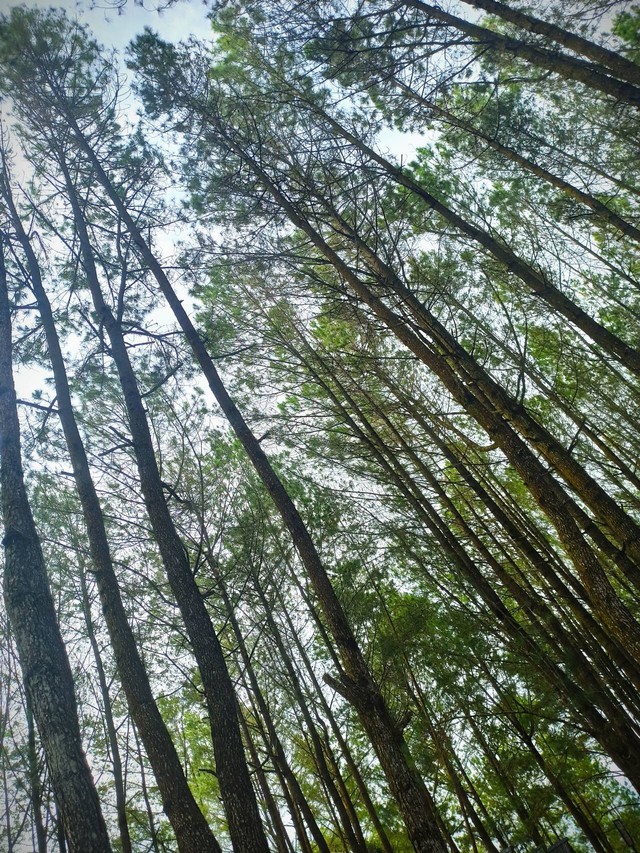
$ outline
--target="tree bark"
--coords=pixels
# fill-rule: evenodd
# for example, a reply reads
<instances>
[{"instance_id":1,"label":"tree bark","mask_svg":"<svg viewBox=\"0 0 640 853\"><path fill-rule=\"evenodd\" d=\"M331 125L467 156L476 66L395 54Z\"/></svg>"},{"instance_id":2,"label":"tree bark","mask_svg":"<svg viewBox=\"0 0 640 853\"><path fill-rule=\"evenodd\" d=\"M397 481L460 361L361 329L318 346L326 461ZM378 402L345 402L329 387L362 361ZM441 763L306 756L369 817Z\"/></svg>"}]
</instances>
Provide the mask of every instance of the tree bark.
<instances>
[{"instance_id":1,"label":"tree bark","mask_svg":"<svg viewBox=\"0 0 640 853\"><path fill-rule=\"evenodd\" d=\"M0 478L5 557L4 588L5 603L16 641L24 678L45 753L51 779L72 853L111 853L111 848L98 797L82 747L72 674L57 621L43 557L24 482L20 444L20 433L12 368L11 313L4 256L6 238L2 235L0 246Z\"/></svg>"},{"instance_id":2,"label":"tree bark","mask_svg":"<svg viewBox=\"0 0 640 853\"><path fill-rule=\"evenodd\" d=\"M403 4L423 12L427 17L435 19L468 35L481 45L486 46L499 53L506 53L523 60L533 65L602 92L620 101L624 101L635 106L640 106L640 88L610 76L606 68L551 50L535 46L517 39L499 34L487 28L469 22L421 0L404 0Z\"/></svg>"},{"instance_id":3,"label":"tree bark","mask_svg":"<svg viewBox=\"0 0 640 853\"><path fill-rule=\"evenodd\" d=\"M120 326L103 298L88 232L77 194L65 162L61 156L59 163L65 178L67 196L71 204L80 245L82 261L95 309L107 333L124 396L144 500L168 579L183 619L202 679L208 711L218 779L231 837L235 846L243 853L268 853L268 847L246 761L236 710L236 698L221 646L190 567L189 558L169 512L157 463L145 410ZM217 845L212 835L208 843ZM117 196L109 183L109 190Z\"/></svg>"},{"instance_id":4,"label":"tree bark","mask_svg":"<svg viewBox=\"0 0 640 853\"><path fill-rule=\"evenodd\" d=\"M161 795L164 809L175 832L179 850L185 853L220 853L220 848L190 790L174 744L154 699L148 676L127 617L113 563L101 506L92 477L85 448L76 422L64 360L50 303L42 281L39 264L14 204L5 171L2 191L11 214L13 226L26 258L31 282L46 336L49 357L54 377L59 414L69 454L89 540L92 563L106 625L109 633L119 677L126 695L128 705L150 761ZM63 169L65 178L70 182L69 172Z\"/></svg>"},{"instance_id":5,"label":"tree bark","mask_svg":"<svg viewBox=\"0 0 640 853\"><path fill-rule=\"evenodd\" d=\"M106 728L113 771L116 809L122 853L132 853L132 847L127 818L126 803L126 796L119 743L111 705L111 698L101 654L94 630L85 573L86 569L84 561L76 548L76 554L79 564L79 580L80 584L82 609L88 638L93 654L103 706L104 723Z\"/></svg>"},{"instance_id":6,"label":"tree bark","mask_svg":"<svg viewBox=\"0 0 640 853\"><path fill-rule=\"evenodd\" d=\"M616 52L554 24L521 11L496 0L462 0L469 5L483 10L527 31L547 38L578 54L585 56L594 62L606 67L620 79L634 85L640 85L640 66Z\"/></svg>"},{"instance_id":7,"label":"tree bark","mask_svg":"<svg viewBox=\"0 0 640 853\"><path fill-rule=\"evenodd\" d=\"M47 853L47 834L42 815L42 790L36 745L36 735L33 716L33 712L28 692L26 695L25 710L27 722L29 765L30 795L37 847L37 853Z\"/></svg>"},{"instance_id":8,"label":"tree bark","mask_svg":"<svg viewBox=\"0 0 640 853\"><path fill-rule=\"evenodd\" d=\"M509 146L502 143L496 138L483 131L434 102L423 97L401 81L387 76L385 82L398 88L409 98L424 107L434 116L469 135L483 142L490 148L506 159L554 187L591 210L600 220L636 242L640 242L640 229L630 223L597 198L555 174Z\"/></svg>"},{"instance_id":9,"label":"tree bark","mask_svg":"<svg viewBox=\"0 0 640 853\"><path fill-rule=\"evenodd\" d=\"M428 345L412 331L405 319L392 310L367 286L286 197L257 163L233 140L226 139L226 144L247 163L293 223L307 235L311 242L332 265L357 296L442 382L454 399L483 427L504 453L558 533L560 539L577 570L595 610L611 632L640 660L640 626L628 608L617 595L596 555L584 539L569 509L574 503L503 417L505 411L513 417L515 406L507 401L508 396L476 363L414 296L403 286L400 291L433 339L436 347ZM637 526L566 452L556 451L557 444L548 433L522 410L518 423L535 424L538 433L548 436L548 442L540 442L542 450L552 451L553 457L562 464L561 472L568 471L579 483L588 485L587 496L593 502L594 492L603 493L605 506L596 506L622 525L619 533L624 547L640 553L640 533ZM383 283L398 286L395 276L382 264L378 264L378 275L384 269ZM484 396L485 387L489 392L490 398ZM496 405L497 399L502 404L499 410Z\"/></svg>"},{"instance_id":10,"label":"tree bark","mask_svg":"<svg viewBox=\"0 0 640 853\"><path fill-rule=\"evenodd\" d=\"M79 144L95 170L97 180L104 187L175 315L216 399L278 509L308 572L325 618L339 650L349 684L343 684L343 688L356 708L377 754L393 795L397 801L411 839L418 853L444 853L444 844L435 820L435 806L422 781L418 776L401 733L393 722L379 689L366 664L311 537L297 509L254 435L226 390L211 357L162 268L113 187L105 171L74 120L70 116L69 121Z\"/></svg>"}]
</instances>

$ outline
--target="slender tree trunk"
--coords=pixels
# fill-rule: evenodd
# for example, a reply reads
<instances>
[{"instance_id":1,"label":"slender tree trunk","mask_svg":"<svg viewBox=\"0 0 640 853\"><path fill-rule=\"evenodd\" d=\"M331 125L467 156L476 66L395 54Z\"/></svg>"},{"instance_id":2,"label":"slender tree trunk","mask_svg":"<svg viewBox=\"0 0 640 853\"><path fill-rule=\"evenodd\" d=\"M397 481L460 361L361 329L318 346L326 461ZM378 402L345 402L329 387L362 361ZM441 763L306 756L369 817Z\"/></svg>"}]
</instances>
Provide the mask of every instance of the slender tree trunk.
<instances>
[{"instance_id":1,"label":"slender tree trunk","mask_svg":"<svg viewBox=\"0 0 640 853\"><path fill-rule=\"evenodd\" d=\"M26 258L32 287L44 328L54 378L59 414L71 461L89 540L92 561L106 625L108 629L120 680L127 698L128 705L153 769L165 810L174 830L180 853L219 853L220 848L190 790L170 734L164 723L152 693L148 676L124 607L113 563L101 506L92 477L85 448L75 418L66 369L50 303L43 284L38 261L19 217L9 189L8 177L5 171L3 193L11 213L13 225Z\"/></svg>"},{"instance_id":2,"label":"slender tree trunk","mask_svg":"<svg viewBox=\"0 0 640 853\"><path fill-rule=\"evenodd\" d=\"M265 699L260 688L244 638L222 579L218 573L213 560L208 559L209 565L215 578L226 609L227 616L231 625L251 689L251 693L266 728L265 742L268 746L268 751L273 757L274 764L279 770L290 792L293 807L292 816L295 821L295 813L297 809L306 823L317 846L320 853L329 853L329 847L303 793L297 780L291 769ZM306 839L306 834L302 828L299 838Z\"/></svg>"},{"instance_id":3,"label":"slender tree trunk","mask_svg":"<svg viewBox=\"0 0 640 853\"><path fill-rule=\"evenodd\" d=\"M59 851L59 853L67 853L67 842L65 830L60 810L56 802L56 813L55 817L56 839Z\"/></svg>"},{"instance_id":4,"label":"slender tree trunk","mask_svg":"<svg viewBox=\"0 0 640 853\"><path fill-rule=\"evenodd\" d=\"M42 789L36 744L36 735L32 708L29 694L25 692L25 708L27 723L29 767L30 795L37 847L37 853L47 853L47 835L42 814Z\"/></svg>"},{"instance_id":5,"label":"slender tree trunk","mask_svg":"<svg viewBox=\"0 0 640 853\"><path fill-rule=\"evenodd\" d=\"M107 734L113 768L116 808L121 845L123 853L131 853L132 847L127 818L125 790L122 769L122 764L116 729L112 711L109 689L100 651L94 630L86 581L84 561L76 548L76 554L79 561L79 575L82 607L88 639L92 649L102 701L105 726Z\"/></svg>"},{"instance_id":6,"label":"slender tree trunk","mask_svg":"<svg viewBox=\"0 0 640 853\"><path fill-rule=\"evenodd\" d=\"M218 403L244 448L259 476L278 509L307 570L326 620L339 651L348 681L333 682L354 705L377 754L393 795L398 804L410 837L418 853L444 853L444 844L435 819L435 806L416 770L401 732L392 720L381 693L364 659L310 535L297 509L254 435L226 390L211 357L157 259L151 251L139 229L119 197L94 152L84 138L75 120L69 118L78 143L91 162L99 182L105 189L174 313Z\"/></svg>"},{"instance_id":7,"label":"slender tree trunk","mask_svg":"<svg viewBox=\"0 0 640 853\"><path fill-rule=\"evenodd\" d=\"M433 101L424 98L400 80L385 77L385 81L399 89L412 100L427 109L431 114L467 134L483 142L507 160L514 163L590 209L601 220L636 242L640 242L640 229L628 222L596 197L556 175L497 139L447 110Z\"/></svg>"},{"instance_id":8,"label":"slender tree trunk","mask_svg":"<svg viewBox=\"0 0 640 853\"><path fill-rule=\"evenodd\" d=\"M491 837L480 816L474 806L462 781L454 762L454 754L452 744L442 728L435 725L427 708L423 706L423 716L430 732L432 742L458 799L462 813L467 816L482 842L484 848L492 853L499 853L499 849ZM469 837L474 840L473 830L468 826Z\"/></svg>"},{"instance_id":9,"label":"slender tree trunk","mask_svg":"<svg viewBox=\"0 0 640 853\"><path fill-rule=\"evenodd\" d=\"M356 853L366 853L359 823L353 826L348 812L338 790L337 783L328 767L323 746L305 697L300 686L301 679L286 648L279 629L275 623L267 597L256 574L253 573L253 584L262 605L265 616L265 620L288 675L291 688L304 720L313 751L315 763L326 790L334 805L340 818L340 824L351 849Z\"/></svg>"},{"instance_id":10,"label":"slender tree trunk","mask_svg":"<svg viewBox=\"0 0 640 853\"><path fill-rule=\"evenodd\" d=\"M462 1L475 8L483 10L529 32L546 37L568 49L610 69L619 79L635 85L640 85L640 66L621 55L577 34L514 8L496 0L464 0Z\"/></svg>"},{"instance_id":11,"label":"slender tree trunk","mask_svg":"<svg viewBox=\"0 0 640 853\"><path fill-rule=\"evenodd\" d=\"M281 815L271 789L263 766L248 725L243 715L240 711L240 723L245 743L249 752L254 772L258 780L266 809L268 813L271 826L271 833L277 849L278 853L294 853L292 846L283 823Z\"/></svg>"},{"instance_id":12,"label":"slender tree trunk","mask_svg":"<svg viewBox=\"0 0 640 853\"><path fill-rule=\"evenodd\" d=\"M323 709L335 737L339 745L343 756L356 785L360 796L380 840L383 850L387 853L392 853L392 848L385 830L381 823L361 773L331 709L325 697L314 671L304 646L296 632L280 590L275 585L273 589L294 641L298 655L302 661L315 689L317 697Z\"/></svg>"},{"instance_id":13,"label":"slender tree trunk","mask_svg":"<svg viewBox=\"0 0 640 853\"><path fill-rule=\"evenodd\" d=\"M279 740L276 747L271 739L268 731L260 720L258 725L266 752L271 761L292 820L298 842L303 853L314 853L315 848L311 844L305 828L305 823L309 828L312 836L316 842L318 851L328 851L328 846L293 772L286 759L282 746Z\"/></svg>"},{"instance_id":14,"label":"slender tree trunk","mask_svg":"<svg viewBox=\"0 0 640 853\"><path fill-rule=\"evenodd\" d=\"M10 679L3 683L5 690L2 712L2 716L0 719L0 764L2 768L2 788L4 803L4 816L6 840L9 853L13 853L14 848L12 824L12 815L9 784L7 769L7 751L5 747L5 743L10 713L10 689L9 687Z\"/></svg>"},{"instance_id":15,"label":"slender tree trunk","mask_svg":"<svg viewBox=\"0 0 640 853\"><path fill-rule=\"evenodd\" d=\"M538 846L544 846L548 840L542 836L538 826L531 816L530 810L520 795L518 789L520 780L513 780L508 777L498 757L487 741L481 727L476 724L470 712L465 716L480 746L498 781L512 804L524 828L531 838L532 842Z\"/></svg>"},{"instance_id":16,"label":"slender tree trunk","mask_svg":"<svg viewBox=\"0 0 640 853\"><path fill-rule=\"evenodd\" d=\"M542 754L535 745L532 738L522 725L515 714L509 713L508 719L532 755L542 771L549 780L557 795L582 831L596 853L613 853L613 848L600 828L593 824L590 818L573 798L558 776L552 769Z\"/></svg>"},{"instance_id":17,"label":"slender tree trunk","mask_svg":"<svg viewBox=\"0 0 640 853\"><path fill-rule=\"evenodd\" d=\"M43 746L53 787L57 798L72 853L110 853L111 848L98 797L82 747L71 669L58 625L42 552L24 484L20 445L20 433L12 368L11 314L4 257L5 239L3 234L0 246L0 476L5 556L4 591L6 610L13 628L24 677Z\"/></svg>"},{"instance_id":18,"label":"slender tree trunk","mask_svg":"<svg viewBox=\"0 0 640 853\"><path fill-rule=\"evenodd\" d=\"M150 800L144 764L144 758L140 740L137 729L134 722L132 727L137 750L138 763L139 767L142 794L148 821L151 847L155 853L160 853L158 839L158 832L154 815L154 811Z\"/></svg>"},{"instance_id":19,"label":"slender tree trunk","mask_svg":"<svg viewBox=\"0 0 640 853\"><path fill-rule=\"evenodd\" d=\"M551 50L535 46L517 39L503 35L448 13L436 6L417 0L405 0L404 5L414 8L422 12L429 18L437 20L470 36L480 44L499 53L506 53L523 60L537 67L557 74L567 79L579 82L586 86L602 92L620 101L624 101L636 106L640 106L640 88L610 76L607 68Z\"/></svg>"},{"instance_id":20,"label":"slender tree trunk","mask_svg":"<svg viewBox=\"0 0 640 853\"><path fill-rule=\"evenodd\" d=\"M168 579L183 619L202 679L209 717L217 774L231 838L239 853L268 853L268 847L246 761L236 710L236 698L221 646L190 567L189 558L171 517L165 497L144 407L121 328L103 298L88 233L77 194L64 159L60 155L59 162L62 169L78 235L84 269L96 311L109 337L112 355L118 372L124 396L144 500ZM217 844L211 834L209 844Z\"/></svg>"}]
</instances>

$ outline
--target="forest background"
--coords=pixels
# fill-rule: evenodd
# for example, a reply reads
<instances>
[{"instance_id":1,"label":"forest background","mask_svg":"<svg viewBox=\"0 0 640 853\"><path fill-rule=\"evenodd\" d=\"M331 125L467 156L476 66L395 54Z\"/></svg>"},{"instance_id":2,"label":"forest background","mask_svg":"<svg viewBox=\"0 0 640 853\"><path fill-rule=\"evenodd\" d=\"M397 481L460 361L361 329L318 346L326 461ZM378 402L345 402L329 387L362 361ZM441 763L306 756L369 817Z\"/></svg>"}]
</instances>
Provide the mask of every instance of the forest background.
<instances>
[{"instance_id":1,"label":"forest background","mask_svg":"<svg viewBox=\"0 0 640 853\"><path fill-rule=\"evenodd\" d=\"M458 3L228 0L209 9L180 2L158 13L124 5L90 13L111 18L109 33L92 33L71 13L32 6L8 9L0 16L0 246L0 430L4 604L0 619L0 848L9 851L279 851L477 851L592 850L604 853L637 849L640 832L640 547L638 446L639 302L638 140L640 8L614 2Z\"/></svg>"}]
</instances>

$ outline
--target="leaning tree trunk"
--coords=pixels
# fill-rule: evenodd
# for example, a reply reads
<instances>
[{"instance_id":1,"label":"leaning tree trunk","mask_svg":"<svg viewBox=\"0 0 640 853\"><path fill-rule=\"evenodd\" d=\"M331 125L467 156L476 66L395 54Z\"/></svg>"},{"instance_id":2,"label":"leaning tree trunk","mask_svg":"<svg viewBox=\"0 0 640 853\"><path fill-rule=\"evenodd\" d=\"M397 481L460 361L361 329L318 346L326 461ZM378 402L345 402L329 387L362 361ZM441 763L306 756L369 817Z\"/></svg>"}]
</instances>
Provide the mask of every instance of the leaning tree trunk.
<instances>
[{"instance_id":1,"label":"leaning tree trunk","mask_svg":"<svg viewBox=\"0 0 640 853\"><path fill-rule=\"evenodd\" d=\"M268 599L255 570L249 570L254 588L262 605L265 623L278 651L288 677L291 690L303 717L311 745L318 774L327 793L327 797L332 800L340 819L344 836L348 841L349 849L357 853L366 853L366 847L358 820L353 821L340 795L338 774L332 774L321 738L302 689L303 680L301 674L297 671L292 658L285 646L283 638L274 618Z\"/></svg>"},{"instance_id":2,"label":"leaning tree trunk","mask_svg":"<svg viewBox=\"0 0 640 853\"><path fill-rule=\"evenodd\" d=\"M575 33L495 0L463 0L466 4L499 17L524 30L547 38L578 54L581 54L596 63L609 69L607 73L613 72L619 79L640 86L640 66L621 55Z\"/></svg>"},{"instance_id":3,"label":"leaning tree trunk","mask_svg":"<svg viewBox=\"0 0 640 853\"><path fill-rule=\"evenodd\" d=\"M432 341L429 345L415 333L405 318L393 311L374 293L281 191L259 165L231 139L225 143L246 162L295 225L303 231L318 250L333 266L354 293L393 333L413 353L440 379L451 395L482 427L504 453L558 533L560 540L575 566L596 613L610 631L628 647L636 659L640 662L640 625L624 602L619 598L610 582L596 553L589 547L574 517L573 502L555 479L515 431L503 413L524 423L524 409L517 411L504 390L499 387L410 292L395 285L397 277L384 268L385 277L376 269L382 284L400 291ZM540 449L552 452L570 474L559 468L563 475L575 477L577 483L587 485L585 502L593 501L594 491L603 494L607 515L620 523L620 538L630 552L640 552L640 532L638 527L580 466L548 436L550 443ZM525 429L535 428L538 434L549 434L532 419L527 419ZM184 310L176 298L175 314ZM635 582L640 582L636 571Z\"/></svg>"},{"instance_id":4,"label":"leaning tree trunk","mask_svg":"<svg viewBox=\"0 0 640 853\"><path fill-rule=\"evenodd\" d=\"M385 77L384 82L397 88L404 93L406 97L428 110L433 116L458 129L469 136L481 141L504 158L512 162L590 209L600 220L636 242L640 242L640 230L621 216L592 194L575 186L499 140L493 135L475 126L468 121L456 115L433 101L423 97L407 85L393 77Z\"/></svg>"},{"instance_id":5,"label":"leaning tree trunk","mask_svg":"<svg viewBox=\"0 0 640 853\"><path fill-rule=\"evenodd\" d=\"M82 746L72 674L57 621L44 561L24 482L21 456L20 433L12 366L11 312L7 283L3 238L0 253L0 483L5 552L4 595L6 608L16 641L25 683L44 750L51 780L60 811L71 853L110 853L111 848L98 797Z\"/></svg>"},{"instance_id":6,"label":"leaning tree trunk","mask_svg":"<svg viewBox=\"0 0 640 853\"><path fill-rule=\"evenodd\" d=\"M131 364L121 327L103 297L88 231L77 193L64 158L60 155L59 164L63 173L80 245L81 258L94 305L109 338L112 356L120 379L131 432L142 492L153 531L174 597L179 608L200 673L208 711L218 782L233 845L243 853L268 853L268 846L245 756L236 709L236 697L222 648L193 574L185 547L177 532L167 504L146 414L136 377Z\"/></svg>"},{"instance_id":7,"label":"leaning tree trunk","mask_svg":"<svg viewBox=\"0 0 640 853\"><path fill-rule=\"evenodd\" d=\"M409 835L417 853L444 853L445 845L436 817L435 805L416 769L401 731L393 720L377 684L366 662L307 528L284 485L276 473L257 439L228 393L207 349L165 273L115 189L103 167L72 116L66 116L78 143L94 168L97 180L103 186L170 306L207 380L212 392L282 517L308 573L323 614L340 654L345 673L341 682L332 682L354 706L377 754L392 794L398 804Z\"/></svg>"},{"instance_id":8,"label":"leaning tree trunk","mask_svg":"<svg viewBox=\"0 0 640 853\"><path fill-rule=\"evenodd\" d=\"M5 172L1 189L10 212L14 229L26 258L32 288L38 307L47 343L49 359L53 373L59 413L85 522L97 587L119 677L127 699L127 703L151 764L166 814L174 830L180 853L219 853L220 848L192 794L170 734L163 720L152 692L148 676L126 613L113 563L102 510L91 472L84 444L76 422L65 364L50 303L43 284L38 261L16 209ZM121 815L121 830L125 833L126 819Z\"/></svg>"},{"instance_id":9,"label":"leaning tree trunk","mask_svg":"<svg viewBox=\"0 0 640 853\"><path fill-rule=\"evenodd\" d=\"M298 839L302 847L310 847L302 821L306 823L320 853L330 853L328 845L302 790L298 781L290 766L267 703L259 684L245 639L236 617L234 609L221 577L217 571L213 560L207 554L207 559L213 573L226 610L226 615L234 635L244 671L245 686L251 697L255 710L255 716L262 721L261 729L263 732L265 745L276 772L280 779L290 813L297 827Z\"/></svg>"},{"instance_id":10,"label":"leaning tree trunk","mask_svg":"<svg viewBox=\"0 0 640 853\"><path fill-rule=\"evenodd\" d=\"M404 0L404 4L422 12L426 17L441 21L442 23L470 36L483 46L488 47L498 53L505 53L525 61L534 66L554 73L566 79L572 80L638 107L640 103L640 88L609 76L609 70L600 66L557 51L539 47L532 44L497 32L470 22L446 12L437 6L417 0Z\"/></svg>"},{"instance_id":11,"label":"leaning tree trunk","mask_svg":"<svg viewBox=\"0 0 640 853\"><path fill-rule=\"evenodd\" d=\"M481 246L503 264L506 269L522 281L532 295L545 303L554 311L580 330L602 349L636 375L640 375L640 351L631 346L596 320L558 289L548 275L529 264L504 243L497 239L488 231L470 222L432 194L405 169L392 163L320 108L314 105L309 107L319 116L338 134L373 162L382 167L390 179L409 190L454 228ZM251 166L246 155L237 144L226 142L234 151ZM254 169L255 173L267 177L263 169ZM636 239L640 234L635 228L631 235ZM621 227L624 223L616 220L616 227ZM222 130L219 125L216 130Z\"/></svg>"}]
</instances>

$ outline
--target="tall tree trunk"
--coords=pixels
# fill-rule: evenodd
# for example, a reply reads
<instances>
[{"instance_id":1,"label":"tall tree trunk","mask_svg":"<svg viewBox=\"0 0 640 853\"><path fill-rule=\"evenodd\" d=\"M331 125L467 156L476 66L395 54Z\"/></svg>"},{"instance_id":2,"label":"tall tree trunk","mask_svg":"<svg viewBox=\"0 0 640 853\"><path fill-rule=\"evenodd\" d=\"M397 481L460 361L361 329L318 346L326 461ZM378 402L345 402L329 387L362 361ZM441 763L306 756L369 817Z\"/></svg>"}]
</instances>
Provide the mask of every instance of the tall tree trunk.
<instances>
[{"instance_id":1,"label":"tall tree trunk","mask_svg":"<svg viewBox=\"0 0 640 853\"><path fill-rule=\"evenodd\" d=\"M0 249L0 478L5 556L4 587L5 604L16 641L24 677L47 762L51 779L72 853L111 853L111 848L98 797L82 747L72 675L57 621L44 561L24 482L20 446L20 432L12 367L11 313L4 256L6 238L2 235Z\"/></svg>"},{"instance_id":2,"label":"tall tree trunk","mask_svg":"<svg viewBox=\"0 0 640 853\"><path fill-rule=\"evenodd\" d=\"M47 853L47 835L42 814L42 789L36 743L36 735L32 708L29 694L25 692L25 711L27 723L29 771L31 806L37 846L37 853Z\"/></svg>"},{"instance_id":3,"label":"tall tree trunk","mask_svg":"<svg viewBox=\"0 0 640 853\"><path fill-rule=\"evenodd\" d=\"M509 146L446 109L432 100L424 98L403 82L392 77L385 76L385 82L401 90L407 97L427 110L434 116L480 141L509 161L514 163L590 209L601 220L636 242L640 242L640 229L634 226L596 197L565 180Z\"/></svg>"},{"instance_id":4,"label":"tall tree trunk","mask_svg":"<svg viewBox=\"0 0 640 853\"><path fill-rule=\"evenodd\" d=\"M378 756L392 794L398 803L410 837L418 853L444 853L444 843L435 819L435 806L416 770L403 737L392 719L379 688L366 663L310 535L295 505L254 435L226 390L212 359L160 264L115 190L95 153L85 139L75 120L70 116L69 121L79 145L93 166L98 181L104 188L163 293L187 339L215 397L283 518L308 573L324 615L340 654L347 680L333 682L354 705Z\"/></svg>"},{"instance_id":5,"label":"tall tree trunk","mask_svg":"<svg viewBox=\"0 0 640 853\"><path fill-rule=\"evenodd\" d=\"M545 758L535 745L531 736L522 725L515 713L509 713L508 718L516 731L529 750L538 765L550 782L557 795L582 831L596 853L613 853L614 849L600 828L593 823L591 819L574 799L560 778L553 770Z\"/></svg>"},{"instance_id":6,"label":"tall tree trunk","mask_svg":"<svg viewBox=\"0 0 640 853\"><path fill-rule=\"evenodd\" d=\"M243 735L260 788L271 825L271 834L276 845L277 853L294 853L292 845L287 833L277 804L272 792L263 766L247 722L240 711L240 723Z\"/></svg>"},{"instance_id":7,"label":"tall tree trunk","mask_svg":"<svg viewBox=\"0 0 640 853\"><path fill-rule=\"evenodd\" d=\"M2 188L19 242L26 257L32 288L44 328L50 361L53 372L59 414L71 462L88 536L93 567L106 625L109 633L118 672L133 719L144 745L160 791L164 808L175 832L179 850L183 853L219 853L220 848L190 790L174 744L154 699L148 676L127 617L113 563L101 506L91 473L85 448L76 422L65 364L50 303L44 287L37 258L22 224L11 195L6 170Z\"/></svg>"},{"instance_id":8,"label":"tall tree trunk","mask_svg":"<svg viewBox=\"0 0 640 853\"><path fill-rule=\"evenodd\" d=\"M321 853L329 853L329 847L294 774L291 769L266 701L259 684L246 643L227 591L213 560L207 555L208 562L216 581L225 606L228 619L232 629L246 674L249 680L250 692L266 729L265 743L271 756L289 791L292 802L289 807L295 821L295 812L298 811L306 823L317 846ZM298 833L302 843L307 838L303 830Z\"/></svg>"},{"instance_id":9,"label":"tall tree trunk","mask_svg":"<svg viewBox=\"0 0 640 853\"><path fill-rule=\"evenodd\" d=\"M59 853L67 853L67 839L61 813L56 802L55 821L56 840L58 847Z\"/></svg>"},{"instance_id":10,"label":"tall tree trunk","mask_svg":"<svg viewBox=\"0 0 640 853\"><path fill-rule=\"evenodd\" d=\"M136 745L142 795L147 815L151 848L156 853L160 853L157 828L153 808L150 800L141 742L134 722L132 726L133 734Z\"/></svg>"},{"instance_id":11,"label":"tall tree trunk","mask_svg":"<svg viewBox=\"0 0 640 853\"><path fill-rule=\"evenodd\" d=\"M93 626L90 603L85 574L86 570L82 556L76 546L76 557L79 563L79 579L81 591L81 602L87 635L93 654L102 701L105 726L110 750L114 781L116 808L122 853L132 853L132 847L127 818L125 789L122 768L122 763L116 728L112 711L110 694L101 654Z\"/></svg>"},{"instance_id":12,"label":"tall tree trunk","mask_svg":"<svg viewBox=\"0 0 640 853\"><path fill-rule=\"evenodd\" d=\"M512 37L506 36L448 13L436 6L417 0L405 0L404 5L414 8L422 12L429 18L437 20L470 36L480 44L499 53L505 53L524 60L534 66L557 74L567 79L579 82L586 86L602 92L620 101L624 101L636 106L640 106L640 88L610 76L607 68L548 49L539 47Z\"/></svg>"},{"instance_id":13,"label":"tall tree trunk","mask_svg":"<svg viewBox=\"0 0 640 853\"><path fill-rule=\"evenodd\" d=\"M549 839L542 836L540 828L534 820L528 807L519 792L519 785L520 779L512 780L504 769L498 757L486 739L481 726L476 723L471 712L467 712L465 717L494 773L497 780L505 792L528 835L530 835L532 842L538 846L543 847Z\"/></svg>"},{"instance_id":14,"label":"tall tree trunk","mask_svg":"<svg viewBox=\"0 0 640 853\"><path fill-rule=\"evenodd\" d=\"M192 572L187 552L177 532L167 505L144 407L121 328L103 298L89 236L79 200L64 157L60 154L59 163L65 179L67 195L71 204L80 246L82 261L95 309L107 333L124 396L144 500L168 579L182 616L201 676L208 710L218 781L233 844L241 853L268 853L268 847L246 761L236 710L236 698L221 646Z\"/></svg>"},{"instance_id":15,"label":"tall tree trunk","mask_svg":"<svg viewBox=\"0 0 640 853\"><path fill-rule=\"evenodd\" d=\"M385 830L379 818L374 804L371 799L365 782L354 758L347 742L343 736L334 714L324 694L313 669L311 662L294 626L279 588L274 585L273 590L294 641L299 657L302 661L315 689L318 700L323 709L332 731L339 745L343 756L356 785L361 798L378 836L384 853L392 853L392 848ZM295 571L291 569L292 575Z\"/></svg>"},{"instance_id":16,"label":"tall tree trunk","mask_svg":"<svg viewBox=\"0 0 640 853\"><path fill-rule=\"evenodd\" d=\"M359 823L356 818L356 826L352 825L351 817L340 795L338 788L339 782L335 780L326 760L323 745L310 711L308 703L301 688L301 678L295 667L273 616L269 602L255 571L252 578L254 587L261 602L265 616L265 620L289 678L290 685L303 717L312 746L316 767L326 789L338 813L344 834L349 843L349 849L357 853L366 853L364 841Z\"/></svg>"},{"instance_id":17,"label":"tall tree trunk","mask_svg":"<svg viewBox=\"0 0 640 853\"><path fill-rule=\"evenodd\" d=\"M591 60L611 70L619 79L635 85L640 85L640 66L621 55L575 33L495 0L464 0L462 1L475 8L483 10L527 31L547 38L576 53L587 57Z\"/></svg>"}]
</instances>

